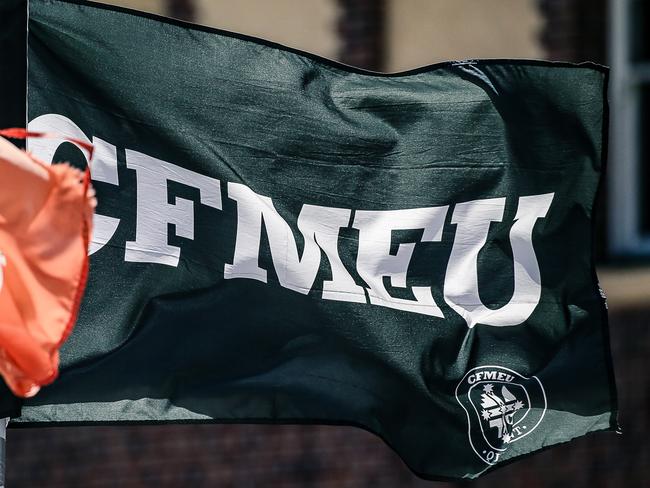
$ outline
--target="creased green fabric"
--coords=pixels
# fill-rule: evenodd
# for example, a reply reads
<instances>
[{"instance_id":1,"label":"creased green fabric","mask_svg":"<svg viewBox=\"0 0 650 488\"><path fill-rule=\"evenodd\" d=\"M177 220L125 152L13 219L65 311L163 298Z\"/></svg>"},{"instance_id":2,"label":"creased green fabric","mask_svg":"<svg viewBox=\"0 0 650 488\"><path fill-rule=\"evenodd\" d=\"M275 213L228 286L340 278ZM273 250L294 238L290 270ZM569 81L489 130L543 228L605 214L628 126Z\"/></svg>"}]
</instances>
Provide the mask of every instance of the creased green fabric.
<instances>
[{"instance_id":1,"label":"creased green fabric","mask_svg":"<svg viewBox=\"0 0 650 488\"><path fill-rule=\"evenodd\" d=\"M427 478L470 478L511 459L593 431L616 428L615 397L607 339L606 314L593 269L591 237L595 196L602 172L606 123L606 69L595 65L502 60L445 63L395 75L369 73L261 41L99 5L60 0L30 0L28 113L33 128L80 132L95 144L98 157L92 164L105 243L96 237L89 283L76 329L62 349L61 378L26 403L14 426L95 422L211 422L325 423L358 425L383 437L418 475ZM83 155L68 144L51 147L36 142L32 149L39 157L83 163Z\"/></svg>"}]
</instances>

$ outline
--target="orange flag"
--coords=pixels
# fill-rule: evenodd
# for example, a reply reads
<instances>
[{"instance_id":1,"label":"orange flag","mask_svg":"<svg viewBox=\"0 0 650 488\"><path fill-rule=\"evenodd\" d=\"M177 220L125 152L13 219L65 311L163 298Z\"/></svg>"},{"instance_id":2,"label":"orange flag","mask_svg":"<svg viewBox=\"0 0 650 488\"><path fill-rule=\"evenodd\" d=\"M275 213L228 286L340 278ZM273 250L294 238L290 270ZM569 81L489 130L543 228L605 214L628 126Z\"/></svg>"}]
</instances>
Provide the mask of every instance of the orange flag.
<instances>
[{"instance_id":1,"label":"orange flag","mask_svg":"<svg viewBox=\"0 0 650 488\"><path fill-rule=\"evenodd\" d=\"M96 204L93 190L89 186L89 175L65 164L47 166L0 137L0 371L10 389L18 396L29 397L37 393L41 386L52 382L58 374L59 348L72 330L85 286L88 267L87 250L91 232L93 210Z\"/></svg>"}]
</instances>

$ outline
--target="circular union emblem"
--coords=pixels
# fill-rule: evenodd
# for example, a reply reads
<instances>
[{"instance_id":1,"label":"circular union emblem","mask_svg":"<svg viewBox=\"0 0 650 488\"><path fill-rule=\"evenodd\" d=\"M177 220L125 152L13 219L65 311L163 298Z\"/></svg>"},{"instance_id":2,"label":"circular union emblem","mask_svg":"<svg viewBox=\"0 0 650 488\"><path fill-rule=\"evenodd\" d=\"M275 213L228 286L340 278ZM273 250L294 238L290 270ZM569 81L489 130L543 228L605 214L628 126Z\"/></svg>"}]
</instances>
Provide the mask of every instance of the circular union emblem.
<instances>
[{"instance_id":1,"label":"circular union emblem","mask_svg":"<svg viewBox=\"0 0 650 488\"><path fill-rule=\"evenodd\" d=\"M487 464L494 465L508 448L514 443L533 432L540 424L546 411L547 405L545 392L541 382L536 376L527 378L512 370L499 366L481 366L472 369L465 375L456 388L455 394L457 400L466 413L468 421L468 435L470 444L475 453Z\"/></svg>"}]
</instances>

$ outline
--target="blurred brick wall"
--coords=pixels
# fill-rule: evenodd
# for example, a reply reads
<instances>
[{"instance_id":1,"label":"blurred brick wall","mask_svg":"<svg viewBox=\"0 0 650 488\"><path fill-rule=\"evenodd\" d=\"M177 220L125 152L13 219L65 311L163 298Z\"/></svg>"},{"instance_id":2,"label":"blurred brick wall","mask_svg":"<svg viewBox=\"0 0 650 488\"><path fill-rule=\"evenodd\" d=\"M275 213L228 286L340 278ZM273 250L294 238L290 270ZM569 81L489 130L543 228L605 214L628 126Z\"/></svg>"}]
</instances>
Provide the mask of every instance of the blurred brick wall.
<instances>
[{"instance_id":1,"label":"blurred brick wall","mask_svg":"<svg viewBox=\"0 0 650 488\"><path fill-rule=\"evenodd\" d=\"M341 38L341 44L339 56L340 61L349 65L380 72L384 67L385 59L385 35L386 21L385 17L386 9L385 0L338 0L341 8L339 19L338 31Z\"/></svg>"},{"instance_id":2,"label":"blurred brick wall","mask_svg":"<svg viewBox=\"0 0 650 488\"><path fill-rule=\"evenodd\" d=\"M542 43L546 51L547 59L573 61L592 61L606 65L607 57L606 49L607 39L607 0L539 0L540 8L546 20L541 36Z\"/></svg>"},{"instance_id":3,"label":"blurred brick wall","mask_svg":"<svg viewBox=\"0 0 650 488\"><path fill-rule=\"evenodd\" d=\"M539 35L544 19L539 8L539 0L386 0L386 62L384 68L392 72L412 69L431 64L451 60L494 58L513 58L536 59L544 57Z\"/></svg>"},{"instance_id":4,"label":"blurred brick wall","mask_svg":"<svg viewBox=\"0 0 650 488\"><path fill-rule=\"evenodd\" d=\"M194 21L196 16L196 6L194 0L167 0L167 13L169 16L188 21Z\"/></svg>"},{"instance_id":5,"label":"blurred brick wall","mask_svg":"<svg viewBox=\"0 0 650 488\"><path fill-rule=\"evenodd\" d=\"M463 484L433 483L416 479L392 451L373 435L354 427L305 426L208 425L169 425L161 426L87 427L12 429L8 431L7 488L144 487L202 487L245 488L250 487L303 488L379 488L467 486ZM650 488L650 374L650 331L645 310L617 311L611 318L612 343L620 396L620 420L625 434L597 433L532 456L500 469L471 484L472 488L540 488L561 487L584 488Z\"/></svg>"}]
</instances>

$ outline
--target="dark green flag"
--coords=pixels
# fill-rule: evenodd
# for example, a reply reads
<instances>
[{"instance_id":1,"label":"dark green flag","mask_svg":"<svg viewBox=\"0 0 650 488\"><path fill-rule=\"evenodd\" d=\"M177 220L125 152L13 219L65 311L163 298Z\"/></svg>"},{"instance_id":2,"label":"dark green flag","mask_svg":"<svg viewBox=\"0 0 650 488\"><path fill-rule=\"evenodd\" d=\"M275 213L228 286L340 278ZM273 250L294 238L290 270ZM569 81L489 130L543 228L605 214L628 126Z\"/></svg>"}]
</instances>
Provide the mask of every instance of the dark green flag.
<instances>
[{"instance_id":1,"label":"dark green flag","mask_svg":"<svg viewBox=\"0 0 650 488\"><path fill-rule=\"evenodd\" d=\"M379 435L398 452L413 471L425 478L472 478L509 460L593 431L616 429L616 410L604 301L599 291L592 259L593 205L605 161L607 69L595 65L503 60L451 62L393 75L370 73L255 39L101 5L71 0L30 0L28 114L31 129L89 140L96 148L91 167L98 200L89 284L76 329L62 349L60 379L25 403L14 425L138 422L230 422L355 424ZM84 154L56 138L30 141L33 154L48 162L69 159L85 165Z\"/></svg>"}]
</instances>

